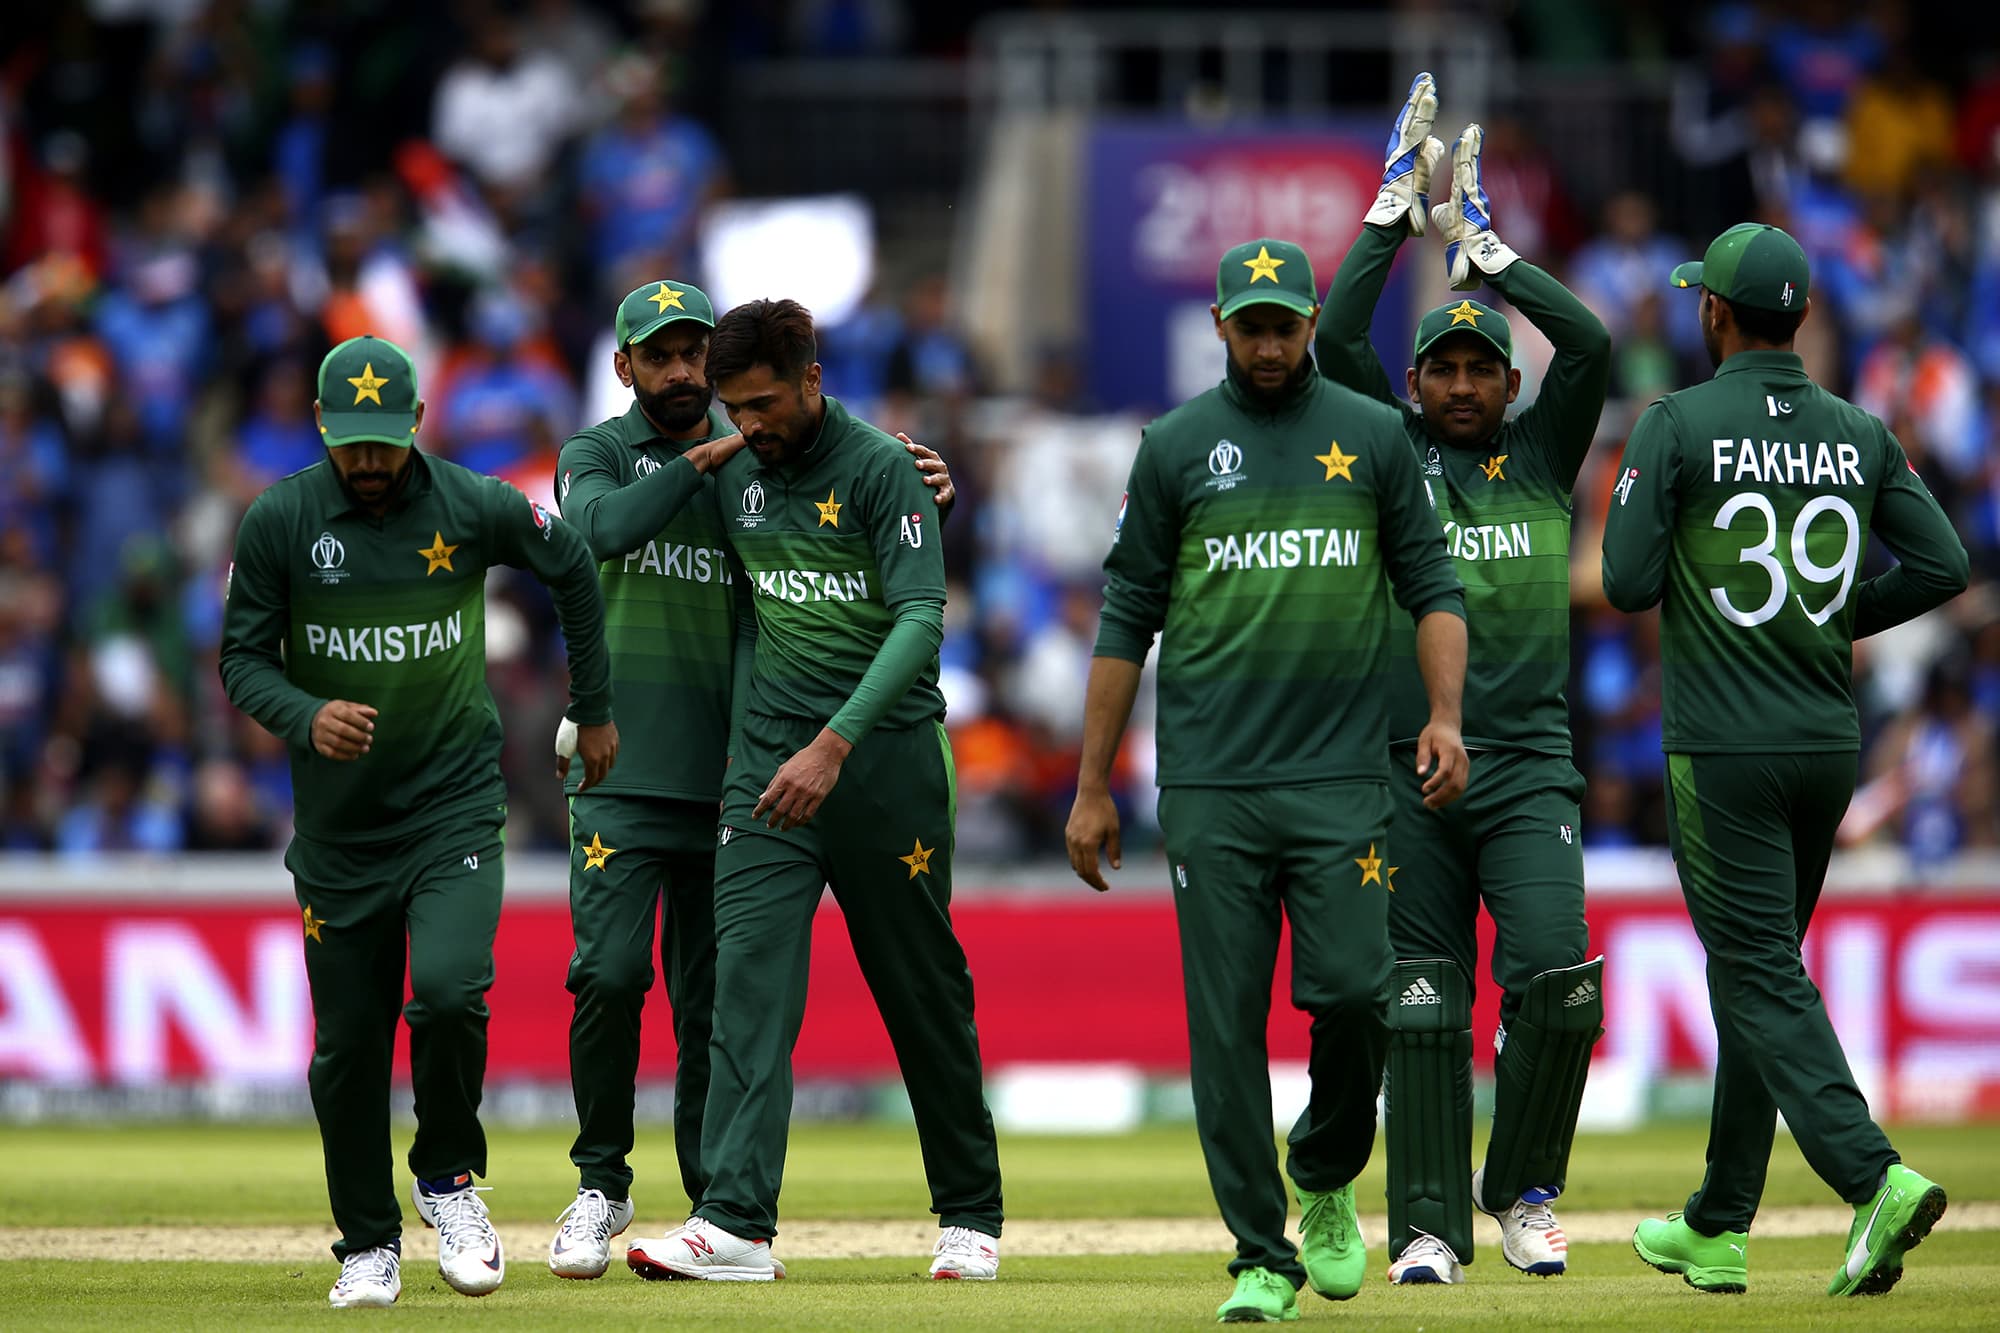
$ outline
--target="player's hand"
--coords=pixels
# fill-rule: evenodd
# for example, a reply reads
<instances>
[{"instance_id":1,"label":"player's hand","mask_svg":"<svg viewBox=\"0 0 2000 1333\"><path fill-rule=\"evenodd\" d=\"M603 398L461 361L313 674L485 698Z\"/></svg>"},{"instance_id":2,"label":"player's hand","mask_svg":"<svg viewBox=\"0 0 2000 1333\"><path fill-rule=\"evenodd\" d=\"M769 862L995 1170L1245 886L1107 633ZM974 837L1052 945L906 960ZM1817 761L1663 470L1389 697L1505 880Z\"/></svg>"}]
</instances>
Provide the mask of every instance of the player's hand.
<instances>
[{"instance_id":1,"label":"player's hand","mask_svg":"<svg viewBox=\"0 0 2000 1333\"><path fill-rule=\"evenodd\" d=\"M762 819L768 827L788 831L811 820L837 782L842 764L852 748L849 742L827 728L822 728L813 741L786 761L775 774L753 810L752 819Z\"/></svg>"},{"instance_id":2,"label":"player's hand","mask_svg":"<svg viewBox=\"0 0 2000 1333\"><path fill-rule=\"evenodd\" d=\"M745 446L745 439L739 432L697 445L687 450L684 455L699 473L713 473Z\"/></svg>"},{"instance_id":3,"label":"player's hand","mask_svg":"<svg viewBox=\"0 0 2000 1333\"><path fill-rule=\"evenodd\" d=\"M948 512L955 502L956 492L946 464L937 452L914 441L904 433L898 432L896 437L913 457L926 485L934 490L934 500L940 511Z\"/></svg>"},{"instance_id":4,"label":"player's hand","mask_svg":"<svg viewBox=\"0 0 2000 1333\"><path fill-rule=\"evenodd\" d=\"M1109 886L1098 863L1101 849L1113 870L1122 868L1122 852L1118 811L1107 788L1080 786L1064 832L1072 870L1088 885L1099 892L1108 892Z\"/></svg>"},{"instance_id":5,"label":"player's hand","mask_svg":"<svg viewBox=\"0 0 2000 1333\"><path fill-rule=\"evenodd\" d=\"M588 791L607 777L615 764L620 742L615 722L608 721L600 725L578 725L577 730L577 754L584 762L584 776L577 793Z\"/></svg>"},{"instance_id":6,"label":"player's hand","mask_svg":"<svg viewBox=\"0 0 2000 1333\"><path fill-rule=\"evenodd\" d=\"M1440 809L1456 800L1464 792L1469 776L1469 759L1458 726L1434 719L1419 734L1415 769L1420 778L1428 774L1423 786L1425 807L1432 809Z\"/></svg>"},{"instance_id":7,"label":"player's hand","mask_svg":"<svg viewBox=\"0 0 2000 1333\"><path fill-rule=\"evenodd\" d=\"M1444 151L1444 145L1430 133L1437 111L1437 92L1432 74L1423 71L1413 80L1404 106L1387 140L1381 189L1364 221L1387 227L1407 226L1412 235L1422 236L1425 232L1430 184L1434 168Z\"/></svg>"},{"instance_id":8,"label":"player's hand","mask_svg":"<svg viewBox=\"0 0 2000 1333\"><path fill-rule=\"evenodd\" d=\"M1451 192L1448 200L1432 208L1432 217L1446 245L1446 259L1452 290L1473 290L1514 262L1519 256L1493 233L1489 200L1481 182L1480 165L1483 131L1478 124L1467 125L1453 146Z\"/></svg>"},{"instance_id":9,"label":"player's hand","mask_svg":"<svg viewBox=\"0 0 2000 1333\"><path fill-rule=\"evenodd\" d=\"M310 730L311 744L318 753L332 761L350 761L370 751L377 710L370 706L343 700L332 700L323 705L314 716Z\"/></svg>"},{"instance_id":10,"label":"player's hand","mask_svg":"<svg viewBox=\"0 0 2000 1333\"><path fill-rule=\"evenodd\" d=\"M554 745L557 761L558 778L566 782L571 760L577 752L579 729L575 723L565 716L560 722Z\"/></svg>"}]
</instances>

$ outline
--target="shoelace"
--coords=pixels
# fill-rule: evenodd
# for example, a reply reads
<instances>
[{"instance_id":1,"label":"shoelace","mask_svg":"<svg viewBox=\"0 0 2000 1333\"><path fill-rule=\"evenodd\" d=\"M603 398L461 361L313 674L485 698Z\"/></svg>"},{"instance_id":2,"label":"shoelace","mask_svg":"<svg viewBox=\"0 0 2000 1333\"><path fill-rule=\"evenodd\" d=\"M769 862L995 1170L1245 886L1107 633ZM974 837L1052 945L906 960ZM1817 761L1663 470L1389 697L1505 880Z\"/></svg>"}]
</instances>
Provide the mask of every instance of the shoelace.
<instances>
[{"instance_id":1,"label":"shoelace","mask_svg":"<svg viewBox=\"0 0 2000 1333\"><path fill-rule=\"evenodd\" d=\"M1428 1233L1417 1232L1414 1240L1405 1248L1398 1262L1406 1263L1416 1259L1435 1257L1442 1257L1448 1260L1454 1257L1449 1247L1438 1238Z\"/></svg>"},{"instance_id":2,"label":"shoelace","mask_svg":"<svg viewBox=\"0 0 2000 1333\"><path fill-rule=\"evenodd\" d=\"M608 1242L611 1220L611 1209L607 1198L600 1190L583 1190L558 1219L560 1233L575 1237L586 1237L597 1242Z\"/></svg>"},{"instance_id":3,"label":"shoelace","mask_svg":"<svg viewBox=\"0 0 2000 1333\"><path fill-rule=\"evenodd\" d=\"M949 1227L944 1230L934 1249L934 1255L957 1254L975 1256L980 1254L982 1247L979 1235L968 1227Z\"/></svg>"},{"instance_id":4,"label":"shoelace","mask_svg":"<svg viewBox=\"0 0 2000 1333\"><path fill-rule=\"evenodd\" d=\"M1523 1228L1546 1232L1558 1230L1558 1225L1551 1209L1547 1203L1531 1203L1525 1200L1517 1200L1512 1210L1514 1221Z\"/></svg>"},{"instance_id":5,"label":"shoelace","mask_svg":"<svg viewBox=\"0 0 2000 1333\"><path fill-rule=\"evenodd\" d=\"M377 1247L348 1255L343 1261L342 1270L336 1283L336 1290L349 1290L360 1285L389 1285L395 1278L399 1263L397 1256L386 1248Z\"/></svg>"},{"instance_id":6,"label":"shoelace","mask_svg":"<svg viewBox=\"0 0 2000 1333\"><path fill-rule=\"evenodd\" d=\"M1329 1193L1316 1201L1301 1219L1302 1230L1317 1225L1329 1211L1333 1216L1333 1240L1335 1244L1344 1246L1349 1240L1349 1210L1336 1206L1338 1193Z\"/></svg>"},{"instance_id":7,"label":"shoelace","mask_svg":"<svg viewBox=\"0 0 2000 1333\"><path fill-rule=\"evenodd\" d=\"M462 1250L477 1247L497 1239L490 1222L486 1206L477 1197L478 1193L486 1192L488 1187L469 1187L447 1195L435 1196L436 1224L442 1240L447 1249Z\"/></svg>"}]
</instances>

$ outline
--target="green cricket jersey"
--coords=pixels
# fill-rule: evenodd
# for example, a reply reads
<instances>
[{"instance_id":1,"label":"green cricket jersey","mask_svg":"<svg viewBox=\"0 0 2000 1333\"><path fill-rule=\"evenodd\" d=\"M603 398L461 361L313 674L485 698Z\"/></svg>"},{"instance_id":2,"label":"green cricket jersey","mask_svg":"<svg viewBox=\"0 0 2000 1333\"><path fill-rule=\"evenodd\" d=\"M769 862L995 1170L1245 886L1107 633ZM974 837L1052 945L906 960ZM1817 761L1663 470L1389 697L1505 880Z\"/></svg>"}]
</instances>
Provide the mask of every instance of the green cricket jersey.
<instances>
[{"instance_id":1,"label":"green cricket jersey","mask_svg":"<svg viewBox=\"0 0 2000 1333\"><path fill-rule=\"evenodd\" d=\"M853 416L829 395L819 435L803 456L782 466L766 465L747 447L724 464L715 480L726 539L741 562L757 620L756 649L745 712L768 717L801 718L829 725L852 743L874 725L903 729L943 716L945 704L938 687L937 635L941 635L946 580L932 494L898 440ZM891 673L870 672L894 625L914 612L934 626L926 654ZM877 698L872 688L887 681L894 686Z\"/></svg>"},{"instance_id":2,"label":"green cricket jersey","mask_svg":"<svg viewBox=\"0 0 2000 1333\"><path fill-rule=\"evenodd\" d=\"M1793 352L1752 350L1729 357L1711 381L1658 399L1640 416L1627 444L1605 530L1603 570L1605 594L1622 611L1662 605L1663 743L1668 753L1856 751L1860 736L1851 683L1851 641L1906 621L1949 600L1967 585L1969 562L1965 549L1891 432L1876 418L1814 384ZM1871 533L1901 559L1900 566L1857 584L1857 571Z\"/></svg>"},{"instance_id":3,"label":"green cricket jersey","mask_svg":"<svg viewBox=\"0 0 2000 1333\"><path fill-rule=\"evenodd\" d=\"M1463 615L1463 592L1395 413L1309 371L1276 407L1262 406L1239 385L1233 367L1228 380L1151 423L1142 437L1110 554L1096 655L1143 662L1156 634L1161 635L1157 780L1162 787L1284 785L1354 778L1387 780L1389 751L1382 677L1389 662L1390 595L1412 619L1438 610Z\"/></svg>"},{"instance_id":4,"label":"green cricket jersey","mask_svg":"<svg viewBox=\"0 0 2000 1333\"><path fill-rule=\"evenodd\" d=\"M1468 638L1463 730L1466 745L1570 756L1571 740L1565 690L1570 664L1569 550L1574 482L1596 432L1608 381L1611 342L1602 323L1554 277L1521 259L1489 282L1551 340L1556 353L1533 404L1503 425L1490 442L1472 450L1433 440L1399 378L1392 382L1369 342L1370 322L1406 229L1365 225L1332 283L1320 319L1315 346L1322 374L1399 409L1406 438L1419 457L1465 591ZM1430 715L1415 657L1414 627L1396 622L1390 724L1393 741L1414 741ZM1480 319L1467 305L1463 318Z\"/></svg>"},{"instance_id":5,"label":"green cricket jersey","mask_svg":"<svg viewBox=\"0 0 2000 1333\"><path fill-rule=\"evenodd\" d=\"M495 564L527 569L551 588L570 657L571 718L588 725L610 720L612 695L603 643L603 606L587 546L579 535L505 482L417 452L407 482L380 518L350 500L327 460L278 481L253 502L239 529L226 600L220 671L230 701L290 746L296 829L322 841L389 840L443 824L471 813L504 809L500 719L486 684L483 611L486 570ZM316 753L310 739L312 718L332 698L377 708L372 750L356 760L332 761Z\"/></svg>"},{"instance_id":6,"label":"green cricket jersey","mask_svg":"<svg viewBox=\"0 0 2000 1333\"><path fill-rule=\"evenodd\" d=\"M681 442L659 435L635 402L628 412L589 428L566 440L559 457L556 486L563 515L581 533L600 562L598 576L606 607L606 635L621 738L620 762L594 792L706 801L718 800L726 760L738 600L711 477L699 473L681 455L700 440ZM732 433L726 417L714 408L703 441ZM583 776L574 764L566 787L574 794Z\"/></svg>"}]
</instances>

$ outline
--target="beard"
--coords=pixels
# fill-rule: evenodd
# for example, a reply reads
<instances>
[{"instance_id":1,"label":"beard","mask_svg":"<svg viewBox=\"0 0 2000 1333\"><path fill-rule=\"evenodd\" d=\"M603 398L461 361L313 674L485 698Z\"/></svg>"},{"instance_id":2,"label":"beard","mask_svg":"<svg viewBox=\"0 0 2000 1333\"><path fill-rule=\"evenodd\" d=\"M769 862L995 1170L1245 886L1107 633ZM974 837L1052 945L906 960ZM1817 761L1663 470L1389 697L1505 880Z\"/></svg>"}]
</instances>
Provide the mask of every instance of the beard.
<instances>
[{"instance_id":1,"label":"beard","mask_svg":"<svg viewBox=\"0 0 2000 1333\"><path fill-rule=\"evenodd\" d=\"M688 431L705 419L712 401L712 389L705 386L680 386L654 393L634 391L643 412L660 429L670 432Z\"/></svg>"},{"instance_id":2,"label":"beard","mask_svg":"<svg viewBox=\"0 0 2000 1333\"><path fill-rule=\"evenodd\" d=\"M1720 339L1715 330L1709 314L1708 302L1705 298L1702 304L1699 321L1703 343L1713 369L1719 369L1724 359Z\"/></svg>"}]
</instances>

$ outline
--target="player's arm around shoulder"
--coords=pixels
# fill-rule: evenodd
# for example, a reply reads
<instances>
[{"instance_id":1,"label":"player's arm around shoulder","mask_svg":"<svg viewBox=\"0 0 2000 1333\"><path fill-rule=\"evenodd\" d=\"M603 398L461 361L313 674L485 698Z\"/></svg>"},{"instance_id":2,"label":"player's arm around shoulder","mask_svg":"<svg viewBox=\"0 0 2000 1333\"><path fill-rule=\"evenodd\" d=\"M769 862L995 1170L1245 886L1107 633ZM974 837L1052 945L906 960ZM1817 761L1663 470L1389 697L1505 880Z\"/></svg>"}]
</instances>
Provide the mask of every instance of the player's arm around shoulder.
<instances>
[{"instance_id":1,"label":"player's arm around shoulder","mask_svg":"<svg viewBox=\"0 0 2000 1333\"><path fill-rule=\"evenodd\" d=\"M1677 407L1671 394L1651 404L1639 417L1626 442L1604 527L1601 583L1608 602L1621 611L1636 613L1658 605L1664 595L1668 559L1673 546L1680 479L1680 425Z\"/></svg>"}]
</instances>

